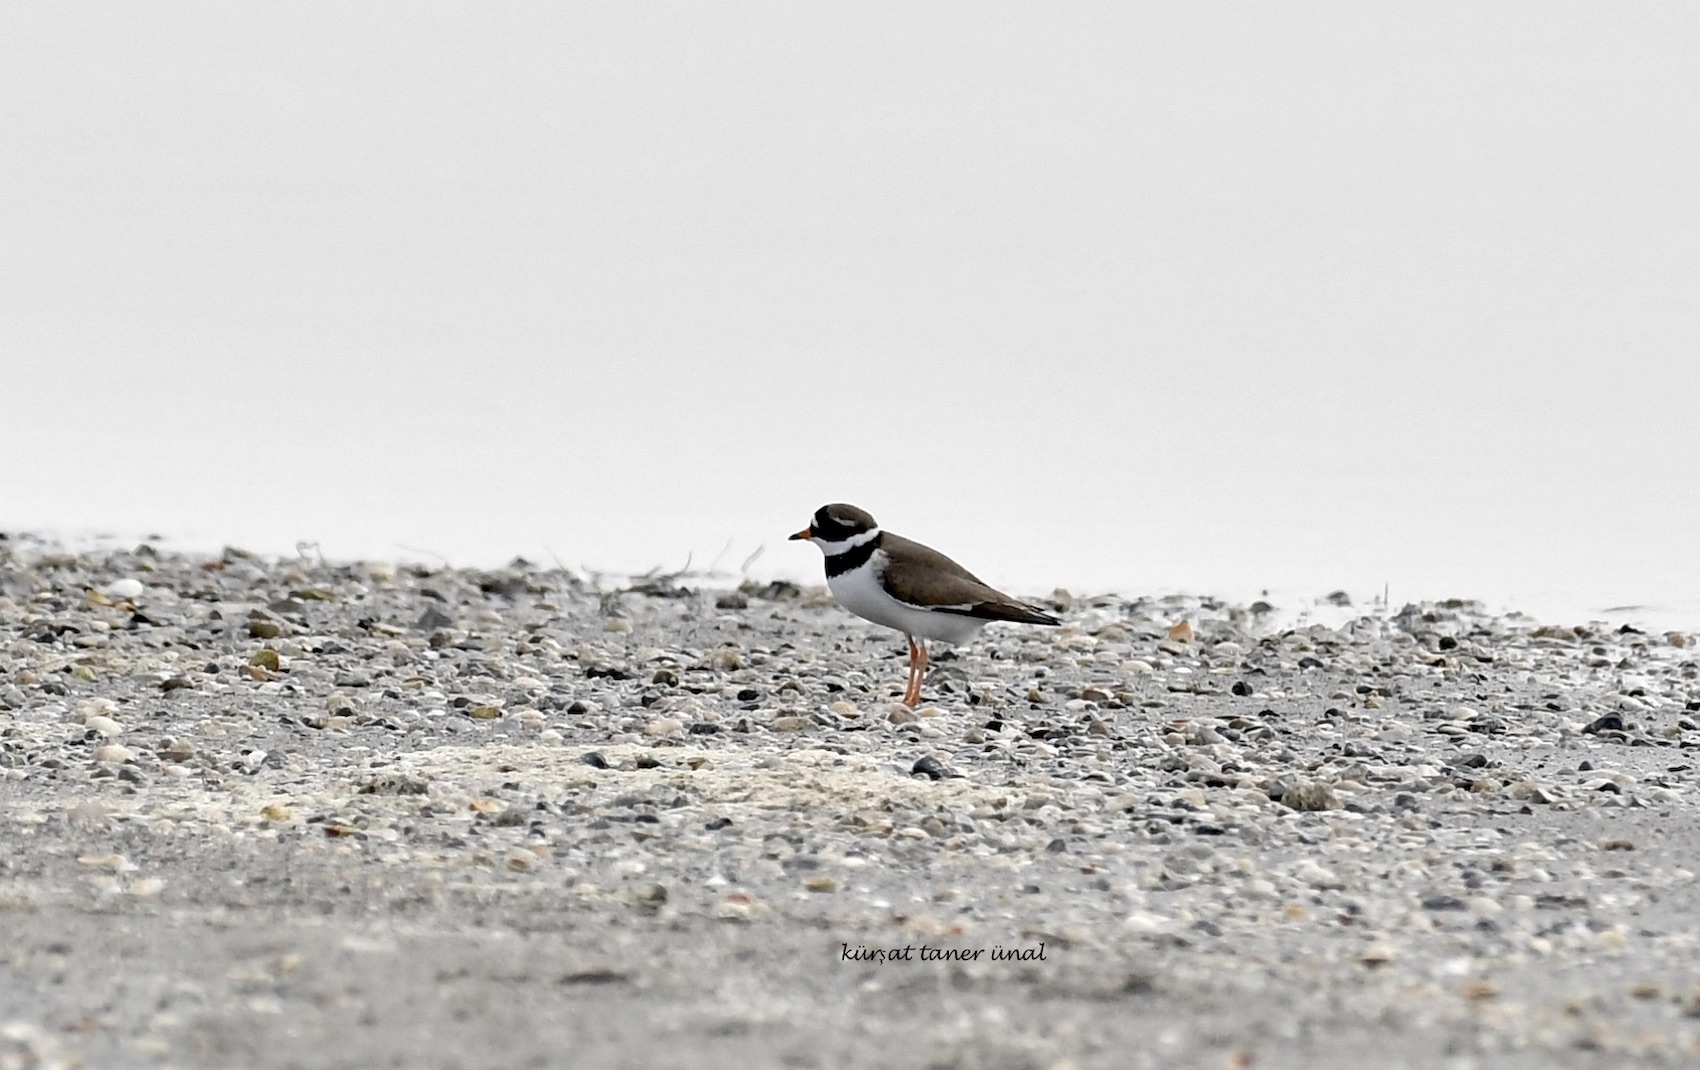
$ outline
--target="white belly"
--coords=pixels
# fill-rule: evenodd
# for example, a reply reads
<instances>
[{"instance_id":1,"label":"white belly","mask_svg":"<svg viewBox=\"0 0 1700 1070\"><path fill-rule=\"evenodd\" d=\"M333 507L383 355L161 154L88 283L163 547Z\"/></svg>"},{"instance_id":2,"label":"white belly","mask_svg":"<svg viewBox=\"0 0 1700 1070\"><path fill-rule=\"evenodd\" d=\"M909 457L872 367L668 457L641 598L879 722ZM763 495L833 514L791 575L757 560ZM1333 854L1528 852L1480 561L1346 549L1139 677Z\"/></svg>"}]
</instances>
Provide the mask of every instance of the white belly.
<instances>
[{"instance_id":1,"label":"white belly","mask_svg":"<svg viewBox=\"0 0 1700 1070\"><path fill-rule=\"evenodd\" d=\"M877 552L866 566L828 579L828 586L835 598L842 606L858 616L913 636L956 644L971 640L987 621L957 614L923 611L899 602L886 593L880 584L875 570L882 565L883 552Z\"/></svg>"}]
</instances>

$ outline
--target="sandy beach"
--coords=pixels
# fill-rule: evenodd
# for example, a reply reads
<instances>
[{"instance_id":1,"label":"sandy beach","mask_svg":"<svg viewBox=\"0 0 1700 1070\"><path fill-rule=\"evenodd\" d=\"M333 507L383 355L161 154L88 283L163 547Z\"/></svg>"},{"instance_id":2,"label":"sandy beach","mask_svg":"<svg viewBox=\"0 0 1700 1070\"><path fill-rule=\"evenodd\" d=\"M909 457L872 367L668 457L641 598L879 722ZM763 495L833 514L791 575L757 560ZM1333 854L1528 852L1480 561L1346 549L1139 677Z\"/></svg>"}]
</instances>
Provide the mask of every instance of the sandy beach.
<instances>
[{"instance_id":1,"label":"sandy beach","mask_svg":"<svg viewBox=\"0 0 1700 1070\"><path fill-rule=\"evenodd\" d=\"M609 583L521 562L497 571L129 551L74 552L16 533L0 543L0 1067L822 1067L1030 1068L1149 1067L1612 1067L1700 1060L1700 887L1695 883L1700 692L1694 636L1487 614L1470 602L1342 609L1335 627L1209 599L1018 592L1064 617L1061 629L989 628L975 644L936 657L920 710L902 709L903 640L838 609L823 589L776 583L717 590L680 577Z\"/></svg>"}]
</instances>

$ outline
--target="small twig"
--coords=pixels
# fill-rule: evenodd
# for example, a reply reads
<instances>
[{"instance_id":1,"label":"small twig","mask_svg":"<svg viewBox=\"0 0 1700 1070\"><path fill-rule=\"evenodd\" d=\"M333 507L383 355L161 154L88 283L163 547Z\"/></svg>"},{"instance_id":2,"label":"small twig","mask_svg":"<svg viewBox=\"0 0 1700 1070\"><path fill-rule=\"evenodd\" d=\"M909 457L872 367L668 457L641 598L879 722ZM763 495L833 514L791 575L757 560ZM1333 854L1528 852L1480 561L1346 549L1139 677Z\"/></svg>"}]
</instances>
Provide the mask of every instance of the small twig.
<instances>
[{"instance_id":1,"label":"small twig","mask_svg":"<svg viewBox=\"0 0 1700 1070\"><path fill-rule=\"evenodd\" d=\"M444 568L452 569L453 565L447 557L433 550L408 546L403 544L396 544L397 548L409 553L420 554L437 558Z\"/></svg>"},{"instance_id":2,"label":"small twig","mask_svg":"<svg viewBox=\"0 0 1700 1070\"><path fill-rule=\"evenodd\" d=\"M558 555L548 543L543 544L545 550L554 562L559 570L565 573L571 572Z\"/></svg>"},{"instance_id":3,"label":"small twig","mask_svg":"<svg viewBox=\"0 0 1700 1070\"><path fill-rule=\"evenodd\" d=\"M731 549L733 541L730 537L718 555L713 560L707 571L707 575L712 576L718 573L720 563L725 556Z\"/></svg>"}]
</instances>

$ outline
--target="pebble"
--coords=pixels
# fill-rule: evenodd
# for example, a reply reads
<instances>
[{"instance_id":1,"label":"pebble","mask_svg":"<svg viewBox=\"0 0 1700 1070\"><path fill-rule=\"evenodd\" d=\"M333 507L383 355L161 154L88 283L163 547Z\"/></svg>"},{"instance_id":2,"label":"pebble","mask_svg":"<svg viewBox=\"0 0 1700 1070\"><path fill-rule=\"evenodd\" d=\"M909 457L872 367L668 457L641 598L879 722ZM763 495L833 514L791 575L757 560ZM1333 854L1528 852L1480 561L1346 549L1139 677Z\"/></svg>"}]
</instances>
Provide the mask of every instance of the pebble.
<instances>
[{"instance_id":1,"label":"pebble","mask_svg":"<svg viewBox=\"0 0 1700 1070\"><path fill-rule=\"evenodd\" d=\"M636 940L652 925L685 948L703 932L744 932L753 947L780 926L812 926L835 942L1017 947L1045 932L1050 955L1019 983L1104 998L1097 975L1154 970L1175 1000L1282 992L1281 1019L1313 1034L1338 1019L1441 1021L1468 1053L1523 1052L1560 1064L1595 1012L1571 1016L1522 970L1537 969L1644 1031L1678 1022L1695 946L1675 919L1700 909L1679 834L1696 816L1694 645L1588 626L1547 626L1463 604L1337 605L1327 627L1200 598L1075 598L1062 629L993 628L932 664L921 709L900 707L902 640L849 617L818 589L687 590L674 581L595 586L559 569L341 565L230 554L209 563L166 553L65 555L6 542L0 590L0 757L10 829L50 832L14 835L7 897L157 896L172 918L227 897L263 928L270 902L331 903L333 921L380 910L406 888L410 924L445 924L447 905L475 904L488 931L547 931L559 921ZM291 879L260 891L238 884L287 856ZM314 1012L285 985L262 993L284 1017ZM54 852L75 860L72 894L55 889ZM866 978L901 989L926 979L879 968ZM1635 1054L1591 1035L1614 1066ZM144 624L115 603L146 597Z\"/></svg>"},{"instance_id":2,"label":"pebble","mask_svg":"<svg viewBox=\"0 0 1700 1070\"><path fill-rule=\"evenodd\" d=\"M911 768L911 773L923 775L934 780L961 775L948 769L935 758L931 756L923 756L915 762Z\"/></svg>"},{"instance_id":3,"label":"pebble","mask_svg":"<svg viewBox=\"0 0 1700 1070\"><path fill-rule=\"evenodd\" d=\"M1281 795L1282 804L1294 810L1307 811L1318 811L1339 809L1341 803L1335 792L1326 784L1310 780L1304 780L1294 784Z\"/></svg>"},{"instance_id":4,"label":"pebble","mask_svg":"<svg viewBox=\"0 0 1700 1070\"><path fill-rule=\"evenodd\" d=\"M83 855L77 858L78 864L87 867L119 873L134 872L139 868L122 854L110 853Z\"/></svg>"},{"instance_id":5,"label":"pebble","mask_svg":"<svg viewBox=\"0 0 1700 1070\"><path fill-rule=\"evenodd\" d=\"M116 580L102 586L99 590L110 599L125 600L134 600L140 597L144 592L145 588L141 581L128 577Z\"/></svg>"},{"instance_id":6,"label":"pebble","mask_svg":"<svg viewBox=\"0 0 1700 1070\"><path fill-rule=\"evenodd\" d=\"M718 649L709 654L705 660L705 664L708 668L721 672L733 672L741 669L745 666L742 656L738 651L731 649Z\"/></svg>"}]
</instances>

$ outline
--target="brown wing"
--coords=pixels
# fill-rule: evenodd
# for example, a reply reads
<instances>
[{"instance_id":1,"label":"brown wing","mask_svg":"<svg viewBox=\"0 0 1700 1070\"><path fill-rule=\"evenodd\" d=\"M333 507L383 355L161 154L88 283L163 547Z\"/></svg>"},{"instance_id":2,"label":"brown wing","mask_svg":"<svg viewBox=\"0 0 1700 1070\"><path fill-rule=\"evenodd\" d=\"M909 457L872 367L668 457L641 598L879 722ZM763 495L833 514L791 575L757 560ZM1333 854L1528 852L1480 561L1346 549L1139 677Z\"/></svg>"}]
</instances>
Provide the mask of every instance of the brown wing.
<instances>
[{"instance_id":1,"label":"brown wing","mask_svg":"<svg viewBox=\"0 0 1700 1070\"><path fill-rule=\"evenodd\" d=\"M901 601L939 611L985 619L1044 625L1061 624L1057 618L992 588L942 553L886 531L882 538L883 548L901 551L888 559L883 575L887 590ZM907 597L898 597L894 591L904 591Z\"/></svg>"}]
</instances>

